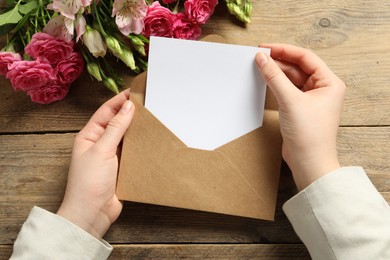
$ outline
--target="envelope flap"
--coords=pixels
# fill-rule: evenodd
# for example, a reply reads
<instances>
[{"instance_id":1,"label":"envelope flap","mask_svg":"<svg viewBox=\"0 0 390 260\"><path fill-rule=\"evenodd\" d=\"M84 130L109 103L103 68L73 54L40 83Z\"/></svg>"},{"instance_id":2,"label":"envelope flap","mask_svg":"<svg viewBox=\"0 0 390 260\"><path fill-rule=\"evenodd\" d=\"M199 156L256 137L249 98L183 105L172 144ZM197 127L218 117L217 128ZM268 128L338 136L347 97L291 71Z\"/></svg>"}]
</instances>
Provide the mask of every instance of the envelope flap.
<instances>
[{"instance_id":1,"label":"envelope flap","mask_svg":"<svg viewBox=\"0 0 390 260\"><path fill-rule=\"evenodd\" d=\"M159 142L169 143L171 147L168 149L176 149L185 148L186 146L170 131L156 118L135 98L134 99L131 95L130 99L133 103L135 107L136 112L134 116L133 121L124 137L124 142L129 142L133 139L140 139L140 145L145 142L145 146L150 143L154 146L158 146L165 147L165 145ZM137 133L150 133L150 137L145 134L137 135L132 135L132 132ZM149 140L145 140L146 137ZM155 152L153 150L149 152Z\"/></svg>"},{"instance_id":2,"label":"envelope flap","mask_svg":"<svg viewBox=\"0 0 390 260\"><path fill-rule=\"evenodd\" d=\"M259 177L258 173L266 168L263 163L255 162L250 174L244 166L248 163L248 158L244 158L244 162L238 163L244 157L255 154L254 158L260 155L254 151L259 150L253 145L247 152L245 147L238 148L247 140L241 138L215 151L207 151L188 148L179 140L142 105L136 99L132 99L135 106L136 112L132 122L124 138L117 190L118 199L161 205L214 212L262 219L273 220L274 216L278 175L274 173L274 168L269 174ZM260 128L249 135L248 141L256 146L260 141L268 137L257 138ZM265 126L268 130L274 118L268 111L265 115L266 120ZM239 153L244 152L237 160L233 148ZM260 160L269 160L266 156Z\"/></svg>"},{"instance_id":3,"label":"envelope flap","mask_svg":"<svg viewBox=\"0 0 390 260\"><path fill-rule=\"evenodd\" d=\"M146 83L147 77L147 73L146 71L136 76L132 81L130 89L131 97L139 103L143 105L145 103Z\"/></svg>"},{"instance_id":4,"label":"envelope flap","mask_svg":"<svg viewBox=\"0 0 390 260\"><path fill-rule=\"evenodd\" d=\"M217 149L224 154L239 171L242 176L250 187L258 193L263 199L263 210L275 210L276 192L278 188L281 159L281 153L282 139L279 128L279 116L278 111L266 109L264 113L263 126Z\"/></svg>"},{"instance_id":5,"label":"envelope flap","mask_svg":"<svg viewBox=\"0 0 390 260\"><path fill-rule=\"evenodd\" d=\"M205 211L270 220L274 219L275 203L275 195L271 196L271 200L248 183L239 171L223 153L198 150L187 148L180 149L167 142L163 145L154 143L153 132L147 132L144 140L133 138L127 143L128 147L123 148L126 152L126 161L121 162L121 170L118 181L117 195L119 199L145 203ZM131 146L147 148L140 150L127 148ZM132 172L131 176L122 172ZM133 131L133 135L141 133Z\"/></svg>"}]
</instances>

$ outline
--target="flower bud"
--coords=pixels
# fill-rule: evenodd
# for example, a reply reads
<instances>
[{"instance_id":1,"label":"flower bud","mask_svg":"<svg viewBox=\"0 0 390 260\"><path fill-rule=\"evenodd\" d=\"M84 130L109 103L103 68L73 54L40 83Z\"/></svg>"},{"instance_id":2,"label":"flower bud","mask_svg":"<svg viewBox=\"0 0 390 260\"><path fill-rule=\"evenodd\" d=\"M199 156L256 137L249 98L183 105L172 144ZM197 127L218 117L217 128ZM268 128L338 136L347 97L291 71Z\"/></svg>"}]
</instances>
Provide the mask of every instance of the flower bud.
<instances>
[{"instance_id":1,"label":"flower bud","mask_svg":"<svg viewBox=\"0 0 390 260\"><path fill-rule=\"evenodd\" d=\"M250 17L252 12L253 7L252 6L251 2L249 1L248 0L244 7L244 11L247 16Z\"/></svg>"},{"instance_id":2,"label":"flower bud","mask_svg":"<svg viewBox=\"0 0 390 260\"><path fill-rule=\"evenodd\" d=\"M107 47L111 52L113 55L119 58L121 58L118 56L122 55L122 48L120 42L115 38L111 36L107 36L105 39Z\"/></svg>"},{"instance_id":3,"label":"flower bud","mask_svg":"<svg viewBox=\"0 0 390 260\"><path fill-rule=\"evenodd\" d=\"M96 79L99 81L102 81L102 79L99 66L97 65L99 64L93 63L87 63L87 70L89 73L91 75Z\"/></svg>"},{"instance_id":4,"label":"flower bud","mask_svg":"<svg viewBox=\"0 0 390 260\"><path fill-rule=\"evenodd\" d=\"M107 49L107 47L103 41L101 36L99 32L96 30L87 25L86 27L86 31L83 35L82 37L84 45L88 48L89 52L95 57L104 57L106 53Z\"/></svg>"},{"instance_id":5,"label":"flower bud","mask_svg":"<svg viewBox=\"0 0 390 260\"><path fill-rule=\"evenodd\" d=\"M116 94L120 93L119 92L118 86L117 85L114 79L110 78L104 78L103 80L103 84L110 90Z\"/></svg>"},{"instance_id":6,"label":"flower bud","mask_svg":"<svg viewBox=\"0 0 390 260\"><path fill-rule=\"evenodd\" d=\"M145 44L138 36L129 34L128 37L129 38L133 48L139 53L143 56L146 56L145 48Z\"/></svg>"},{"instance_id":7,"label":"flower bud","mask_svg":"<svg viewBox=\"0 0 390 260\"><path fill-rule=\"evenodd\" d=\"M138 37L134 35L130 35L132 34L128 35L128 37L130 40L133 46L144 46L144 42Z\"/></svg>"},{"instance_id":8,"label":"flower bud","mask_svg":"<svg viewBox=\"0 0 390 260\"><path fill-rule=\"evenodd\" d=\"M250 1L251 0L243 0L245 1L239 0L227 0L227 6L230 13L236 16L237 19L245 23L249 23L252 10L252 5Z\"/></svg>"},{"instance_id":9,"label":"flower bud","mask_svg":"<svg viewBox=\"0 0 390 260\"><path fill-rule=\"evenodd\" d=\"M226 4L228 5L227 6L230 13L236 16L237 16L238 13L240 13L240 7L234 3L230 2Z\"/></svg>"},{"instance_id":10,"label":"flower bud","mask_svg":"<svg viewBox=\"0 0 390 260\"><path fill-rule=\"evenodd\" d=\"M146 56L146 52L144 46L133 46L136 51L143 56Z\"/></svg>"},{"instance_id":11,"label":"flower bud","mask_svg":"<svg viewBox=\"0 0 390 260\"><path fill-rule=\"evenodd\" d=\"M122 60L131 70L135 70L136 68L134 57L132 52L129 48L125 47L122 48L122 53L118 58Z\"/></svg>"}]
</instances>

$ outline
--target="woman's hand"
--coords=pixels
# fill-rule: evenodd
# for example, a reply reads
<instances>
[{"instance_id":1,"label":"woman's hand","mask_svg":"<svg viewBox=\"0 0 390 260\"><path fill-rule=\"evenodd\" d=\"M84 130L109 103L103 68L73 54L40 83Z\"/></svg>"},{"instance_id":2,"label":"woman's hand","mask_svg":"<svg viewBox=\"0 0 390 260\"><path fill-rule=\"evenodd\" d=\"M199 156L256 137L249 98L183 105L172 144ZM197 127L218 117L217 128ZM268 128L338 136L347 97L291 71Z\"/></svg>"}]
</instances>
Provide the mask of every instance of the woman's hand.
<instances>
[{"instance_id":1,"label":"woman's hand","mask_svg":"<svg viewBox=\"0 0 390 260\"><path fill-rule=\"evenodd\" d=\"M134 106L128 99L130 90L126 90L108 101L99 108L86 125L76 136L74 142L67 186L63 202L58 210L57 214L61 216L85 230L100 240L110 226L118 217L122 209L122 204L115 195L118 167L117 148L126 130L129 126L132 120L134 112Z\"/></svg>"},{"instance_id":2,"label":"woman's hand","mask_svg":"<svg viewBox=\"0 0 390 260\"><path fill-rule=\"evenodd\" d=\"M283 138L283 147L282 151L283 157L292 171L297 186L300 191L322 176L340 167L337 155L336 139L344 97L345 85L328 67L319 57L309 50L289 45L279 44L264 44L260 47L271 48L271 57L263 53L257 53L256 58L256 63L265 80L277 99L279 107L281 131Z\"/></svg>"}]
</instances>

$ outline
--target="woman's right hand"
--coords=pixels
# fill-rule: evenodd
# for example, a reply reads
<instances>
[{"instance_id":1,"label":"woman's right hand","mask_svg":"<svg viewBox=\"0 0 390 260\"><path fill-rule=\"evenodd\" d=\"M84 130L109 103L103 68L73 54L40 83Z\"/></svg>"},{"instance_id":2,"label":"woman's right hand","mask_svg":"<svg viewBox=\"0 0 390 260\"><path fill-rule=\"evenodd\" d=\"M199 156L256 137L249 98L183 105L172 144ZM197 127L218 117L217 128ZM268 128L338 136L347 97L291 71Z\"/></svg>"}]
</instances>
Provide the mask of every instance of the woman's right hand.
<instances>
[{"instance_id":1,"label":"woman's right hand","mask_svg":"<svg viewBox=\"0 0 390 260\"><path fill-rule=\"evenodd\" d=\"M337 77L319 57L309 50L285 44L263 44L259 47L271 48L271 57L263 53L257 53L256 58L256 63L259 70L278 101L279 107L281 132L283 137L283 147L282 151L283 157L292 171L296 185L300 191L322 176L340 167L337 155L336 138L342 110L345 90L345 85L342 80Z\"/></svg>"}]
</instances>

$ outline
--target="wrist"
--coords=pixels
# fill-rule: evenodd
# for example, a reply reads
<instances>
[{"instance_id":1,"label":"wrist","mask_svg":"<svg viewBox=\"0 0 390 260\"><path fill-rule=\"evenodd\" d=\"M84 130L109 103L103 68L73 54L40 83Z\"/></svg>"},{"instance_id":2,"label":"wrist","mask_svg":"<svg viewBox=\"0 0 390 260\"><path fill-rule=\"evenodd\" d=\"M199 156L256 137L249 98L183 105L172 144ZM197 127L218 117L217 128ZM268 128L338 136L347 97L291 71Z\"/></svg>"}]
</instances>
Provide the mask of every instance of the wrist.
<instances>
[{"instance_id":1,"label":"wrist","mask_svg":"<svg viewBox=\"0 0 390 260\"><path fill-rule=\"evenodd\" d=\"M101 240L104 235L110 227L111 223L106 215L101 212L92 208L93 206L76 207L62 203L62 204L56 214L64 218L90 234L99 240Z\"/></svg>"},{"instance_id":2,"label":"wrist","mask_svg":"<svg viewBox=\"0 0 390 260\"><path fill-rule=\"evenodd\" d=\"M309 156L305 156L301 154L294 154L294 158L286 158L286 161L290 168L291 169L294 180L299 191L301 191L314 182L325 175L341 167L338 159L336 150L326 153L320 153L319 152L317 156L313 151ZM296 157L299 156L299 158Z\"/></svg>"},{"instance_id":3,"label":"wrist","mask_svg":"<svg viewBox=\"0 0 390 260\"><path fill-rule=\"evenodd\" d=\"M320 166L316 168L308 169L306 169L292 170L293 177L295 182L298 189L298 191L300 191L304 189L322 177L335 170L340 168L341 167L339 163L338 162L334 162L326 165Z\"/></svg>"}]
</instances>

